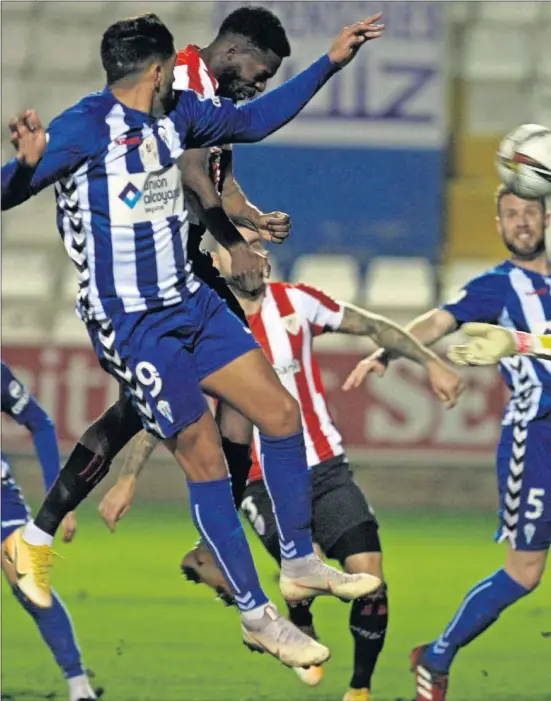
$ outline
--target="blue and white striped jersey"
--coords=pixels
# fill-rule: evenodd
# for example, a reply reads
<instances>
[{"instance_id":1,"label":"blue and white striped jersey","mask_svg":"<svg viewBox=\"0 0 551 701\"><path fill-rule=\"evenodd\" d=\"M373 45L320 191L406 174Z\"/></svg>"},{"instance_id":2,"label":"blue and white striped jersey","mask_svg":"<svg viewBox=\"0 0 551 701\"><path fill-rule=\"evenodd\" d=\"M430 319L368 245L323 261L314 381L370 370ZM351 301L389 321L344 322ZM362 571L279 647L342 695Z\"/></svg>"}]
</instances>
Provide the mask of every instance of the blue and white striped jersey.
<instances>
[{"instance_id":1,"label":"blue and white striped jersey","mask_svg":"<svg viewBox=\"0 0 551 701\"><path fill-rule=\"evenodd\" d=\"M205 99L190 91L183 91L173 112L159 119L130 108L117 100L108 88L85 97L54 120L48 128L49 141L45 153L25 185L23 170L12 163L2 167L2 209L10 209L51 183L56 183L57 222L67 250L79 273L78 311L84 320L112 318L115 313L153 309L178 303L197 288L186 253L188 228L183 193L176 161L185 149L235 142L259 141L285 124L297 114L336 70L327 54L293 79L262 97L237 108L231 101L220 98Z\"/></svg>"},{"instance_id":2,"label":"blue and white striped jersey","mask_svg":"<svg viewBox=\"0 0 551 701\"><path fill-rule=\"evenodd\" d=\"M454 316L459 323L477 321L497 324L509 328L541 335L551 334L551 276L543 276L520 267L509 261L505 261L493 269L469 282L464 288L459 298L442 307ZM500 363L500 370L507 384L512 391L512 397L505 413L504 424L520 419L526 421L551 413L551 361L537 359L524 356L516 356L511 358L504 358Z\"/></svg>"}]
</instances>

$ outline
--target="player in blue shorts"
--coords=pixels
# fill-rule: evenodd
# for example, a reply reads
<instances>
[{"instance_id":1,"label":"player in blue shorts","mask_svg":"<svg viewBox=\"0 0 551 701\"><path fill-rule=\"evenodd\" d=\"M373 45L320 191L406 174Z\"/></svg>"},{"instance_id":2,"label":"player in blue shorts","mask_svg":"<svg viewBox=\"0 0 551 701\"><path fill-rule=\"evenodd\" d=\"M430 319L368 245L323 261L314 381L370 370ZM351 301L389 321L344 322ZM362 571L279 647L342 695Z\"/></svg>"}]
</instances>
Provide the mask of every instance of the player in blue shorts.
<instances>
[{"instance_id":1,"label":"player in blue shorts","mask_svg":"<svg viewBox=\"0 0 551 701\"><path fill-rule=\"evenodd\" d=\"M501 185L497 192L497 228L510 252L510 258L493 269L467 283L457 299L424 315L410 324L407 329L425 344L434 343L463 325L478 322L501 325L513 334L521 352L531 354L502 357L499 368L512 394L505 410L497 453L497 470L500 501L500 523L495 540L508 543L505 566L474 586L467 595L455 616L441 635L432 643L418 647L412 652L412 665L416 675L417 701L445 701L450 668L457 652L481 634L498 619L501 612L534 590L542 577L551 540L551 360L545 360L541 344L538 358L534 357L537 338L529 339L526 335L543 336L551 334L551 264L545 251L545 230L551 220L544 198L525 201ZM357 386L371 370L384 371L379 352L358 365L350 377L347 386ZM453 359L472 353L476 363L479 351L475 342L470 350L451 351Z\"/></svg>"},{"instance_id":2,"label":"player in blue shorts","mask_svg":"<svg viewBox=\"0 0 551 701\"><path fill-rule=\"evenodd\" d=\"M69 701L85 701L97 698L89 683L82 661L80 651L68 612L56 593L52 590L52 607L47 609L40 608L31 602L17 586L17 573L8 553L16 531L21 530L30 518L30 513L19 487L13 478L7 457L2 452L1 517L2 569L17 600L33 619L68 683ZM48 491L58 475L60 463L55 429L51 420L38 403L12 373L9 367L2 361L1 410L31 432L44 477L45 486ZM76 522L73 514L68 514L62 523L64 540L70 543L76 530Z\"/></svg>"},{"instance_id":3,"label":"player in blue shorts","mask_svg":"<svg viewBox=\"0 0 551 701\"><path fill-rule=\"evenodd\" d=\"M293 118L339 67L349 62L366 40L380 36L382 28L368 21L343 29L328 54L280 88L237 109L230 100L202 100L190 91L182 91L175 109L163 116L170 98L175 55L172 35L155 15L146 15L114 23L104 34L101 53L108 85L102 92L86 97L59 117L48 127L49 141L41 161L29 172L17 162L3 167L3 208L12 208L51 183L56 183L59 229L79 273L79 308L102 364L129 392L146 428L162 438L188 477L193 520L229 580L241 613L243 640L250 648L269 652L292 666L316 664L329 658L329 650L301 633L278 614L261 589L244 533L235 509L217 427L207 407L203 392L227 401L260 428L264 469L278 523L283 562L280 587L286 599L300 599L309 594L331 593L349 600L371 593L381 581L368 575L347 575L325 565L314 555L310 529L311 475L307 467L298 406L283 387L246 327L229 311L218 295L195 279L187 257L187 217L176 162L185 148L262 139ZM19 570L18 586L40 606L52 605L48 583L48 553L61 517L81 502L107 471L108 463L92 458L83 473L64 468L38 513L17 543L18 558L28 556L28 567ZM256 285L264 270L264 259L243 245L238 231L234 243L239 250L233 273Z\"/></svg>"}]
</instances>

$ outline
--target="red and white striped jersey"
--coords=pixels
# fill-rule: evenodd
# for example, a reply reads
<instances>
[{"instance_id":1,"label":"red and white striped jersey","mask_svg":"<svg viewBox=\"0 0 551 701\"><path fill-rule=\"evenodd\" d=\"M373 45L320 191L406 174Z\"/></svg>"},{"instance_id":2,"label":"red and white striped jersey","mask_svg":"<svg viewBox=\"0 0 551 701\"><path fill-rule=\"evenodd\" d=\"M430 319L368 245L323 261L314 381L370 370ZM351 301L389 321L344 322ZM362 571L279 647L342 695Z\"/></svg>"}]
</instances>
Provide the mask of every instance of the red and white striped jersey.
<instances>
[{"instance_id":1,"label":"red and white striped jersey","mask_svg":"<svg viewBox=\"0 0 551 701\"><path fill-rule=\"evenodd\" d=\"M194 45L188 45L184 50L178 50L174 71L173 89L177 91L192 90L200 95L211 99L215 97L218 86L217 80L200 55L200 48ZM210 147L209 174L218 190L220 186L220 164L222 149L230 149L231 145L221 147ZM189 212L190 222L195 224L199 223L193 212Z\"/></svg>"},{"instance_id":2,"label":"red and white striped jersey","mask_svg":"<svg viewBox=\"0 0 551 701\"><path fill-rule=\"evenodd\" d=\"M313 466L343 453L342 437L334 425L329 412L319 366L313 352L313 338L329 330L337 330L342 323L344 308L324 293L305 284L291 284L275 282L269 284L260 312L247 317L254 336L263 349L285 387L298 401L301 409L308 465ZM250 481L261 479L262 475L259 460L259 434L255 428L253 446L253 464L249 477Z\"/></svg>"}]
</instances>

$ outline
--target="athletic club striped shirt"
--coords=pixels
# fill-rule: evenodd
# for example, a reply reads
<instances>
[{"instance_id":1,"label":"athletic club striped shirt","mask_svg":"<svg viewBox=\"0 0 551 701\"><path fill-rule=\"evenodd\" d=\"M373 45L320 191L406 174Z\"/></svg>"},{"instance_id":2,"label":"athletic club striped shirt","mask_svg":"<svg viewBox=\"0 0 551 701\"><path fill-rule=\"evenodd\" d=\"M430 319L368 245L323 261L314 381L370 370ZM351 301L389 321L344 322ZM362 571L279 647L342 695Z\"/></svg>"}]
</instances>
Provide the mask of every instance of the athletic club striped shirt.
<instances>
[{"instance_id":1,"label":"athletic club striped shirt","mask_svg":"<svg viewBox=\"0 0 551 701\"><path fill-rule=\"evenodd\" d=\"M260 312L247 317L254 336L263 349L285 387L298 402L301 410L308 465L312 467L344 452L341 436L331 418L322 381L320 368L313 351L313 339L326 331L336 331L342 323L344 308L323 292L304 284L268 283ZM260 453L259 434L254 428L253 463L249 477L250 481L261 479L262 475L258 457Z\"/></svg>"},{"instance_id":2,"label":"athletic club striped shirt","mask_svg":"<svg viewBox=\"0 0 551 701\"><path fill-rule=\"evenodd\" d=\"M217 95L218 83L212 72L201 57L199 47L190 44L184 49L178 51L174 72L173 88L175 91L192 90L203 97L212 99ZM225 145L221 147L211 147L208 167L210 176L216 188L220 188L221 155L223 150L231 150L231 145ZM189 210L188 217L190 224L201 225L193 211Z\"/></svg>"},{"instance_id":3,"label":"athletic club striped shirt","mask_svg":"<svg viewBox=\"0 0 551 701\"><path fill-rule=\"evenodd\" d=\"M498 324L508 328L540 335L551 334L551 276L544 276L527 270L509 261L505 261L493 269L469 282L464 288L458 299L443 306L460 324L475 321ZM524 356L501 359L500 370L512 394L504 419L505 426L514 421L528 421L551 413L551 361Z\"/></svg>"},{"instance_id":4,"label":"athletic club striped shirt","mask_svg":"<svg viewBox=\"0 0 551 701\"><path fill-rule=\"evenodd\" d=\"M326 54L296 77L263 96L239 107L223 98L205 99L190 90L181 92L175 111L159 119L122 105L108 89L87 96L59 116L48 127L49 143L36 169L23 169L15 159L2 167L2 210L11 209L51 184L56 184L58 227L68 252L79 272L78 312L84 320L112 318L117 313L128 313L160 308L181 302L198 287L187 258L188 227L179 172L175 162L186 148L198 148L233 142L252 142L261 140L287 123L303 108L336 70Z\"/></svg>"}]
</instances>

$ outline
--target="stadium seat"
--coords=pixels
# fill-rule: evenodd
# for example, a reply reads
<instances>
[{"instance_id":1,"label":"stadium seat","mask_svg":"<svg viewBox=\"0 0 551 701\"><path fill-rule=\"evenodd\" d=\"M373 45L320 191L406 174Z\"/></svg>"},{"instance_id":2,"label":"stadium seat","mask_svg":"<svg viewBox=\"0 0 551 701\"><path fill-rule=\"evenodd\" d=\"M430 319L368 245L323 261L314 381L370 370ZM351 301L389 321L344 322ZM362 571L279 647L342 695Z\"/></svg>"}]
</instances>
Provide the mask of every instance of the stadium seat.
<instances>
[{"instance_id":1,"label":"stadium seat","mask_svg":"<svg viewBox=\"0 0 551 701\"><path fill-rule=\"evenodd\" d=\"M74 305L78 289L78 282L77 271L75 267L68 258L62 262L61 268L61 295L64 304Z\"/></svg>"},{"instance_id":2,"label":"stadium seat","mask_svg":"<svg viewBox=\"0 0 551 701\"><path fill-rule=\"evenodd\" d=\"M33 39L33 54L36 58L32 63L32 70L35 75L48 75L51 79L59 81L60 76L73 75L85 75L101 66L101 61L99 53L99 38L95 32L77 31L73 28L57 23L54 19L54 23L46 25L44 31L39 31Z\"/></svg>"},{"instance_id":3,"label":"stadium seat","mask_svg":"<svg viewBox=\"0 0 551 701\"><path fill-rule=\"evenodd\" d=\"M464 76L469 80L503 80L510 83L523 80L529 73L532 67L530 59L530 47L532 40L530 33L523 28L515 27L495 26L491 24L481 24L471 28L465 38Z\"/></svg>"},{"instance_id":4,"label":"stadium seat","mask_svg":"<svg viewBox=\"0 0 551 701\"><path fill-rule=\"evenodd\" d=\"M478 259L471 259L469 260L459 260L450 262L443 266L441 273L441 297L440 301L444 303L451 300L458 295L463 286L472 279L482 274L493 267L499 262L498 260Z\"/></svg>"},{"instance_id":5,"label":"stadium seat","mask_svg":"<svg viewBox=\"0 0 551 701\"><path fill-rule=\"evenodd\" d=\"M357 299L360 280L359 270L356 261L351 256L343 255L329 255L319 254L300 257L292 268L292 281L308 283L321 289L328 294L340 301L347 302L353 302Z\"/></svg>"},{"instance_id":6,"label":"stadium seat","mask_svg":"<svg viewBox=\"0 0 551 701\"><path fill-rule=\"evenodd\" d=\"M90 346L90 340L86 330L85 324L77 317L73 307L67 307L57 313L54 320L51 338L57 345L75 345Z\"/></svg>"},{"instance_id":7,"label":"stadium seat","mask_svg":"<svg viewBox=\"0 0 551 701\"><path fill-rule=\"evenodd\" d=\"M499 0L497 1L488 1L476 3L478 19L486 22L490 22L496 24L508 24L513 26L534 24L541 17L541 6L547 3L527 0L522 0L522 2L506 2Z\"/></svg>"},{"instance_id":8,"label":"stadium seat","mask_svg":"<svg viewBox=\"0 0 551 701\"><path fill-rule=\"evenodd\" d=\"M2 317L1 322L2 338L2 342L5 346L11 343L38 344L42 345L47 333L49 315L48 314L48 309L42 305L35 303L16 303L11 302L2 304Z\"/></svg>"},{"instance_id":9,"label":"stadium seat","mask_svg":"<svg viewBox=\"0 0 551 701\"><path fill-rule=\"evenodd\" d=\"M30 59L31 43L35 39L31 37L31 23L22 19L14 19L9 21L9 30L5 23L2 32L2 69L3 77L11 72L21 72L25 67Z\"/></svg>"},{"instance_id":10,"label":"stadium seat","mask_svg":"<svg viewBox=\"0 0 551 701\"><path fill-rule=\"evenodd\" d=\"M3 237L15 244L37 244L47 246L54 246L59 245L59 236L56 225L56 217L54 193L52 189L48 188L23 206L2 213Z\"/></svg>"},{"instance_id":11,"label":"stadium seat","mask_svg":"<svg viewBox=\"0 0 551 701\"><path fill-rule=\"evenodd\" d=\"M428 308L433 304L435 294L433 269L429 261L423 258L377 257L370 264L366 278L364 289L363 302L368 309L387 308L422 309Z\"/></svg>"},{"instance_id":12,"label":"stadium seat","mask_svg":"<svg viewBox=\"0 0 551 701\"><path fill-rule=\"evenodd\" d=\"M52 272L52 256L43 250L29 249L16 249L5 247L2 253L2 295L4 299L12 298L21 299L26 298L40 300L47 300L51 297L56 279Z\"/></svg>"}]
</instances>

